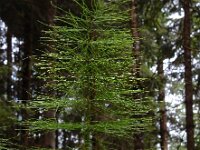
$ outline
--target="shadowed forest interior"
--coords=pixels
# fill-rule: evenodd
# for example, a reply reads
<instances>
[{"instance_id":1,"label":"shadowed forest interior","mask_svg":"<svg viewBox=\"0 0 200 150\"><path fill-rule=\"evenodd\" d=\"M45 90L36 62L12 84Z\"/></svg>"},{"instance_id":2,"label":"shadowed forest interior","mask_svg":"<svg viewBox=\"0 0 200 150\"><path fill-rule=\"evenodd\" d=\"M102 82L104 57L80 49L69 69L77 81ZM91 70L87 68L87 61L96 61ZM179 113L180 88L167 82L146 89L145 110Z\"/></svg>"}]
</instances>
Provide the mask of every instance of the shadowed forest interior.
<instances>
[{"instance_id":1,"label":"shadowed forest interior","mask_svg":"<svg viewBox=\"0 0 200 150\"><path fill-rule=\"evenodd\" d=\"M33 149L46 150L50 149L65 150L189 150L200 150L200 144L200 9L200 0L70 0L0 0L0 150L22 150Z\"/></svg>"}]
</instances>

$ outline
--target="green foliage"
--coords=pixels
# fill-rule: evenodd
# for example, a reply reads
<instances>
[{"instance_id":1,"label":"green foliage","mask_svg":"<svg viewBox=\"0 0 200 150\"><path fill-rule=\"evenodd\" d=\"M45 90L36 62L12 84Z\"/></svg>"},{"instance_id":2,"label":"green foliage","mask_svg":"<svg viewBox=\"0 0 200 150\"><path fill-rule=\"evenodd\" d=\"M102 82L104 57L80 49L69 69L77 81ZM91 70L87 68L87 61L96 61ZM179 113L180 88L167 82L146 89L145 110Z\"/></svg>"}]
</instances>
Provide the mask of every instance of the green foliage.
<instances>
[{"instance_id":1,"label":"green foliage","mask_svg":"<svg viewBox=\"0 0 200 150\"><path fill-rule=\"evenodd\" d=\"M15 119L14 118L14 114L11 112L14 111L10 108L8 108L12 105L11 103L0 100L0 149L6 149L12 144L10 140L12 139L10 138L14 138L6 134L7 133L12 133L13 131L12 127L14 123L17 120Z\"/></svg>"},{"instance_id":2,"label":"green foliage","mask_svg":"<svg viewBox=\"0 0 200 150\"><path fill-rule=\"evenodd\" d=\"M7 66L0 66L0 78L1 80L6 77L7 74L9 69Z\"/></svg>"},{"instance_id":3,"label":"green foliage","mask_svg":"<svg viewBox=\"0 0 200 150\"><path fill-rule=\"evenodd\" d=\"M1 127L2 129L3 125L7 124L9 121L8 122L8 117L11 117L11 110L7 109L5 105L5 102L2 102L0 99L0 121Z\"/></svg>"},{"instance_id":4,"label":"green foliage","mask_svg":"<svg viewBox=\"0 0 200 150\"><path fill-rule=\"evenodd\" d=\"M69 131L74 130L79 130L84 141L82 146L86 148L91 147L90 141L95 138L97 142L106 142L106 137L121 138L132 138L133 133L142 132L146 132L150 129L152 122L150 114L152 102L148 99L141 99L133 100L134 94L142 94L146 92L142 89L133 89L137 80L144 80L134 78L131 72L133 63L132 52L132 45L133 41L129 27L129 10L123 10L123 6L129 1L125 1L105 2L100 0L94 2L90 8L83 2L73 1L79 6L82 11L81 16L74 16L71 12L67 12L63 17L57 17L57 21L63 26L52 25L49 30L45 32L46 36L42 38L47 43L49 48L39 60L38 66L41 72L40 78L47 82L44 86L42 95L35 101L31 103L30 107L38 109L44 112L50 110L55 111L55 116L41 120L31 121L31 129L36 131L41 130L48 130L65 129ZM79 120L62 119L64 121L58 122L62 115L79 115ZM101 135L100 137L95 135Z\"/></svg>"}]
</instances>

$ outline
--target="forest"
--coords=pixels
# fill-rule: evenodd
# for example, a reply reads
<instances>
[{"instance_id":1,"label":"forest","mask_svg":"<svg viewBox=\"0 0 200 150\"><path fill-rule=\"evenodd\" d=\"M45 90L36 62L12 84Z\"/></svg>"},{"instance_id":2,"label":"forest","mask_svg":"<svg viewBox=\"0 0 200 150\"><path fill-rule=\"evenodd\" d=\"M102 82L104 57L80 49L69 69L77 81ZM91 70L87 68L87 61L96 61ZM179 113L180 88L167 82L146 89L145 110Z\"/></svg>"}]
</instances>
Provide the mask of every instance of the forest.
<instances>
[{"instance_id":1,"label":"forest","mask_svg":"<svg viewBox=\"0 0 200 150\"><path fill-rule=\"evenodd\" d=\"M0 0L0 150L104 150L200 150L200 0L195 0Z\"/></svg>"}]
</instances>

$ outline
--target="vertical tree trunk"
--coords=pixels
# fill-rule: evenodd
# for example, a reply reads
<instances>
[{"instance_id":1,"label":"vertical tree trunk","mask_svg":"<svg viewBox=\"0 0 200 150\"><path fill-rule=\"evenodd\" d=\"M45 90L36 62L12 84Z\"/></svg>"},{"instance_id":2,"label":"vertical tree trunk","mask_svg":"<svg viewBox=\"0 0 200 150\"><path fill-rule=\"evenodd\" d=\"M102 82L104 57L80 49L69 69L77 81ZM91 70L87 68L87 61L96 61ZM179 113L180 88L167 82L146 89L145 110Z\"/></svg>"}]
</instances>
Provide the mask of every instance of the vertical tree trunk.
<instances>
[{"instance_id":1,"label":"vertical tree trunk","mask_svg":"<svg viewBox=\"0 0 200 150\"><path fill-rule=\"evenodd\" d=\"M7 64L8 68L7 79L7 99L10 100L11 98L11 90L12 92L11 88L11 84L12 78L11 80L12 72L12 35L9 28L8 27L6 35L7 49Z\"/></svg>"},{"instance_id":2,"label":"vertical tree trunk","mask_svg":"<svg viewBox=\"0 0 200 150\"><path fill-rule=\"evenodd\" d=\"M32 17L32 9L31 10L30 12L25 12L24 21L24 46L22 58L22 90L21 95L22 105L23 103L25 107L27 103L31 98L32 96L31 87L32 68L32 66L31 61L33 41L32 42L33 31L32 22L33 24ZM25 129L28 128L23 126L22 129L21 142L23 146L24 144L25 149L29 144L28 131ZM23 121L27 120L29 116L26 109L24 107L21 111L21 114ZM30 5L30 8L32 8L32 7Z\"/></svg>"},{"instance_id":3,"label":"vertical tree trunk","mask_svg":"<svg viewBox=\"0 0 200 150\"><path fill-rule=\"evenodd\" d=\"M133 74L134 77L139 78L140 76L140 40L138 28L138 17L136 7L137 9L137 4L136 0L132 0L131 7L131 26L132 36L134 39L135 40L133 44L133 55L134 57ZM138 134L134 134L134 149L137 150L142 150L144 149L143 136L141 133L136 133ZM137 83L138 88L140 88L140 83ZM139 98L137 97L133 97L137 99Z\"/></svg>"},{"instance_id":4,"label":"vertical tree trunk","mask_svg":"<svg viewBox=\"0 0 200 150\"><path fill-rule=\"evenodd\" d=\"M158 100L161 104L160 109L160 133L161 139L160 143L161 147L161 150L168 150L168 146L167 142L168 140L167 123L167 118L165 102L165 87L163 82L161 81L164 81L164 75L163 64L163 60L162 58L158 60L158 69L157 67L158 74L161 84L159 87L159 91Z\"/></svg>"},{"instance_id":5,"label":"vertical tree trunk","mask_svg":"<svg viewBox=\"0 0 200 150\"><path fill-rule=\"evenodd\" d=\"M30 13L28 13L25 17L24 33L24 49L23 53L22 68L22 97L23 103L27 103L28 102L26 101L31 99L31 84L32 68L31 64L32 48L33 41L32 40L33 36L32 38L33 31L32 26L32 14Z\"/></svg>"},{"instance_id":6,"label":"vertical tree trunk","mask_svg":"<svg viewBox=\"0 0 200 150\"><path fill-rule=\"evenodd\" d=\"M132 0L131 13L131 26L132 36L134 39L133 47L132 50L133 48L134 61L135 61L134 63L133 72L136 77L139 77L140 75L140 40L138 26L138 20L137 9L136 11L137 7L137 3L136 0Z\"/></svg>"},{"instance_id":7,"label":"vertical tree trunk","mask_svg":"<svg viewBox=\"0 0 200 150\"><path fill-rule=\"evenodd\" d=\"M56 147L56 139L55 135L56 137L55 131L48 131L44 133L44 143L42 143L43 145L43 147L48 148L55 149ZM53 110L48 110L48 111L44 113L45 118L51 119L49 118L55 118L55 111Z\"/></svg>"},{"instance_id":8,"label":"vertical tree trunk","mask_svg":"<svg viewBox=\"0 0 200 150\"><path fill-rule=\"evenodd\" d=\"M92 149L93 150L98 150L98 140L97 135L96 133L92 133L88 128L92 123L92 122L97 120L96 114L94 113L95 111L95 106L93 104L94 99L95 101L96 93L95 80L95 76L91 73L91 69L88 66L90 66L90 62L89 62L85 65L87 65L88 69L86 75L86 80L84 84L85 86L83 88L83 95L85 99L85 103L87 104L87 109L85 111L85 122L86 129L84 133L84 150L88 150ZM91 136L92 134L92 138L91 140ZM91 49L88 50L91 51ZM89 58L88 61L90 58L90 57L87 58ZM89 54L87 55L89 56Z\"/></svg>"},{"instance_id":9,"label":"vertical tree trunk","mask_svg":"<svg viewBox=\"0 0 200 150\"><path fill-rule=\"evenodd\" d=\"M47 148L56 149L56 138L59 138L57 137L56 136L56 132L54 131L48 131L50 132L45 132L43 136L42 135L43 140L42 138L43 144L42 142L42 147ZM53 0L48 2L48 11L47 9L48 15L48 20L47 20L49 25L53 25L54 23L54 18L56 14L56 10L55 5L56 7L57 0ZM44 113L44 117L49 119L50 118L54 118L55 116L55 110L48 110L48 111ZM51 51L51 49L47 49L50 51Z\"/></svg>"},{"instance_id":10,"label":"vertical tree trunk","mask_svg":"<svg viewBox=\"0 0 200 150\"><path fill-rule=\"evenodd\" d=\"M185 15L184 17L183 28L182 35L183 33L183 41L184 57L185 75L185 96L186 114L186 123L187 141L187 149L190 150L194 150L194 130L193 111L193 91L192 78L192 74L191 55L191 46L190 42L191 26L191 18L190 7L191 1L189 0L184 0L183 3L183 7Z\"/></svg>"}]
</instances>

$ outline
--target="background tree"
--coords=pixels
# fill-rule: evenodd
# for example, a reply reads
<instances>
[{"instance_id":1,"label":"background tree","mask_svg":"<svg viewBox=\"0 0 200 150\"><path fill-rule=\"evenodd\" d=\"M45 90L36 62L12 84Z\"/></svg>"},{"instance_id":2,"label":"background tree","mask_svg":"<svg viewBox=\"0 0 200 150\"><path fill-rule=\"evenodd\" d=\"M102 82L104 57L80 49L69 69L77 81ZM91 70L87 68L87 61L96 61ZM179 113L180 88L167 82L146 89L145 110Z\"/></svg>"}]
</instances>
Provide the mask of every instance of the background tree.
<instances>
[{"instance_id":1,"label":"background tree","mask_svg":"<svg viewBox=\"0 0 200 150\"><path fill-rule=\"evenodd\" d=\"M146 81L140 81L136 79L148 92L138 94L139 97L145 97L145 95L150 95L156 100L158 99L159 91L165 89L165 105L166 109L163 108L164 101L155 101L154 106L155 113L148 112L156 117L153 124L157 129L147 133L143 133L142 142L145 150L151 147L158 148L158 144L167 141L160 137L161 132L159 124L159 120L163 116L167 117L168 137L168 145L169 149L185 149L187 140L185 132L186 128L184 96L184 63L183 40L184 11L182 1L164 0L160 1L148 0L136 0L137 22L139 29L133 28L140 33L140 53L138 56L140 59L140 77L145 77ZM38 0L1 0L0 3L0 83L0 89L2 117L6 119L0 119L0 124L2 125L0 137L5 139L0 141L5 148L11 149L13 148L22 149L24 141L21 137L22 133L21 122L24 119L22 111L23 106L21 102L22 96L29 92L29 96L33 98L37 97L40 91L48 93L46 88L42 86L45 82L35 77L40 73L35 66L35 59L41 55L41 50L50 51L51 47L51 42L49 42L49 47L40 43L39 39L41 36L41 30L48 30L48 24L53 24L65 27L66 23L53 19L55 14L64 17L65 13L56 9L61 8L74 14L79 17L83 16L81 9L78 5L71 0L66 1L58 0L52 2L60 7L52 7L50 0L43 0L42 2ZM198 149L199 145L199 87L200 83L199 62L199 13L200 5L198 1L193 1L190 5L190 14L191 26L190 43L192 68L194 121L195 128L194 136L195 148ZM81 144L74 141L81 141L80 129L75 129L70 131L63 129L50 132L53 133L56 139L54 144L56 148L60 148L67 149L67 146L75 147ZM28 143L27 149L33 146L41 146L46 147L54 140L48 140L46 132L42 131L38 131L27 135ZM107 136L100 137L104 140L109 137L108 147L112 147L114 142L115 148L124 149L133 149L133 139L124 139ZM72 120L75 122L81 122L81 115L73 110L70 114L65 111L60 111L56 117L58 121L68 122ZM55 110L51 111L33 110L27 112L29 118L39 119L47 117L49 112L53 112L50 117L55 116ZM31 58L29 68L31 78L30 80L30 88L25 89L22 85L26 78L22 76L26 64L27 58ZM163 66L164 80L160 80L158 73L155 68L161 68L163 61ZM122 5L120 9L126 10L130 9L131 0L126 5ZM28 47L32 47L32 56L25 57ZM92 13L93 7L91 1L85 1ZM31 37L31 41L30 45L24 43L27 36ZM57 91L52 93L49 90L49 95L63 96ZM30 33L25 33L28 24L32 28ZM18 122L10 120L10 116L14 116ZM127 22L125 29L131 28L130 23ZM161 116L159 110L167 110ZM20 109L14 104L19 104ZM97 37L102 34L97 33ZM24 88L24 92L22 94L22 88ZM10 104L10 99L14 102ZM116 25L112 24L113 28Z\"/></svg>"},{"instance_id":2,"label":"background tree","mask_svg":"<svg viewBox=\"0 0 200 150\"><path fill-rule=\"evenodd\" d=\"M192 63L191 45L191 41L190 37L191 31L191 17L190 13L191 1L187 0L183 1L183 7L185 15L184 14L183 29L183 41L184 57L185 75L185 96L186 114L186 123L187 141L187 149L194 149L194 130L193 111L193 93L192 74Z\"/></svg>"}]
</instances>

